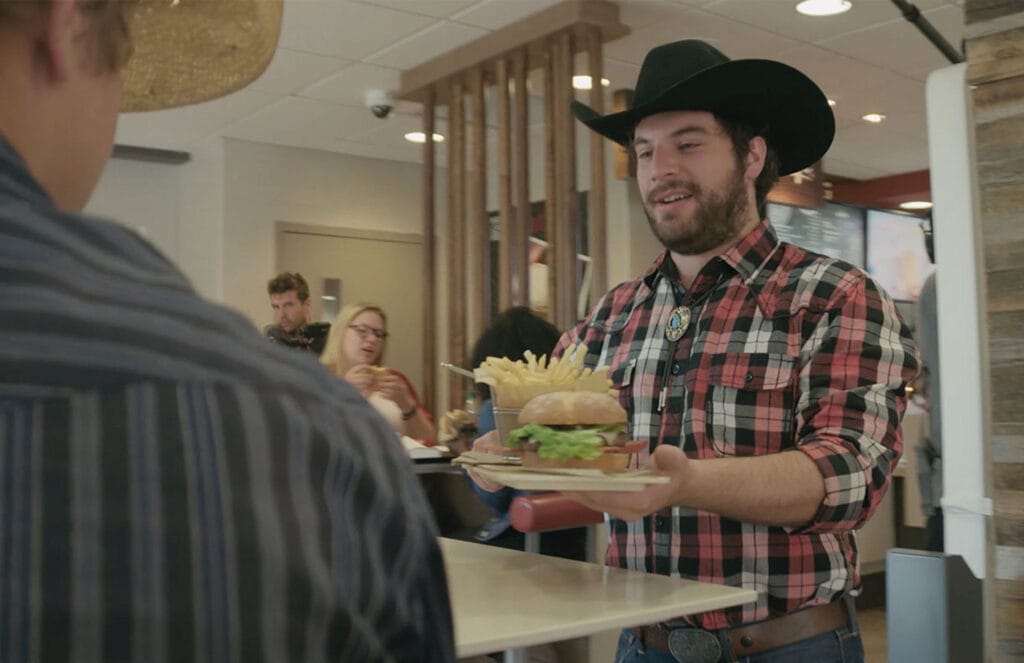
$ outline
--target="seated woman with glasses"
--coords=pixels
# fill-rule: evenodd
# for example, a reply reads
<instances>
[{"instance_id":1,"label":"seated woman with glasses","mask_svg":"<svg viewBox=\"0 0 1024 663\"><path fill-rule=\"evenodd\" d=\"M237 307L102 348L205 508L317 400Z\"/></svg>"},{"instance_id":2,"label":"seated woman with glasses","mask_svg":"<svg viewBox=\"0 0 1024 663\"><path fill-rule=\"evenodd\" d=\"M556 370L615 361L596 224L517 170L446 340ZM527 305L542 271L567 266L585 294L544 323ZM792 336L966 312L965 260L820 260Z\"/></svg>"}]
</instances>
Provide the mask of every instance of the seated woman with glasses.
<instances>
[{"instance_id":1,"label":"seated woman with glasses","mask_svg":"<svg viewBox=\"0 0 1024 663\"><path fill-rule=\"evenodd\" d=\"M368 302L344 306L331 326L320 361L336 375L354 385L399 433L421 440L436 440L436 430L430 416L419 400L415 390L408 378L398 370L381 366L388 336L385 313L380 306Z\"/></svg>"}]
</instances>

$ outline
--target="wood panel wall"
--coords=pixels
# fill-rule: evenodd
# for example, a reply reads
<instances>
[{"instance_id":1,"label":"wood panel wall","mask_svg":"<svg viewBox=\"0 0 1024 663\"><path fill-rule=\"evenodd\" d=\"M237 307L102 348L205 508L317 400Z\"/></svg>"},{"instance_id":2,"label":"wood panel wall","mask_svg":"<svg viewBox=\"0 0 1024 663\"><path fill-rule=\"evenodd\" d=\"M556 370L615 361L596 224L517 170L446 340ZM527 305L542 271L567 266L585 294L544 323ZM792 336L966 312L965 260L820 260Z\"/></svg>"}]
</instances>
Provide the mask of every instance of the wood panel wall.
<instances>
[{"instance_id":1,"label":"wood panel wall","mask_svg":"<svg viewBox=\"0 0 1024 663\"><path fill-rule=\"evenodd\" d=\"M981 207L982 265L986 286L991 432L990 446L992 492L994 505L992 555L994 561L991 588L995 641L990 648L996 661L1024 661L1024 26L1024 10L1021 0L966 0L968 80L973 86L976 144Z\"/></svg>"}]
</instances>

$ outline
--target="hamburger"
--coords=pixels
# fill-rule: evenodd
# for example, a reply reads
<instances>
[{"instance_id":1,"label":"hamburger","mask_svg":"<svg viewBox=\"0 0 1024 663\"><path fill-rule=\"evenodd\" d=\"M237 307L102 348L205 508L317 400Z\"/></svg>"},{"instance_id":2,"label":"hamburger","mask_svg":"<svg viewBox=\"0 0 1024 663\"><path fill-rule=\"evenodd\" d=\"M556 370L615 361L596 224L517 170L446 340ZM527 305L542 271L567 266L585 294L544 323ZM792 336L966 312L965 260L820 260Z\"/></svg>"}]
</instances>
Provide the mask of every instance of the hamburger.
<instances>
[{"instance_id":1,"label":"hamburger","mask_svg":"<svg viewBox=\"0 0 1024 663\"><path fill-rule=\"evenodd\" d=\"M627 442L626 429L627 414L614 397L606 393L571 391L559 391L536 396L525 404L518 416L519 427L511 431L504 446L518 451L525 467L598 469L605 471L620 471L626 469L631 455L647 445L642 441Z\"/></svg>"}]
</instances>

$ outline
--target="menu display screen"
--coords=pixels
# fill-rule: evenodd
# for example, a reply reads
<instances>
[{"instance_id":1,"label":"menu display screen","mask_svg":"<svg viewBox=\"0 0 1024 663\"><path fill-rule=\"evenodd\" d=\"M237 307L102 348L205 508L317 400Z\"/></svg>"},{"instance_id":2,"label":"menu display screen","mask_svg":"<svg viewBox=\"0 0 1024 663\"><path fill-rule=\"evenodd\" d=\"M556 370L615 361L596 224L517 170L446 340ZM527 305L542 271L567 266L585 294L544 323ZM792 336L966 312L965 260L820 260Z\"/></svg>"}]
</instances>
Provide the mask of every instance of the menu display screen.
<instances>
[{"instance_id":1,"label":"menu display screen","mask_svg":"<svg viewBox=\"0 0 1024 663\"><path fill-rule=\"evenodd\" d=\"M767 214L780 239L810 251L843 260L863 269L866 267L865 254L865 230L864 209L835 203L826 203L821 209L810 209L775 203L767 203Z\"/></svg>"},{"instance_id":2,"label":"menu display screen","mask_svg":"<svg viewBox=\"0 0 1024 663\"><path fill-rule=\"evenodd\" d=\"M895 300L916 301L919 297L922 285L934 268L927 254L921 227L921 219L911 215L872 209L867 211L867 270Z\"/></svg>"}]
</instances>

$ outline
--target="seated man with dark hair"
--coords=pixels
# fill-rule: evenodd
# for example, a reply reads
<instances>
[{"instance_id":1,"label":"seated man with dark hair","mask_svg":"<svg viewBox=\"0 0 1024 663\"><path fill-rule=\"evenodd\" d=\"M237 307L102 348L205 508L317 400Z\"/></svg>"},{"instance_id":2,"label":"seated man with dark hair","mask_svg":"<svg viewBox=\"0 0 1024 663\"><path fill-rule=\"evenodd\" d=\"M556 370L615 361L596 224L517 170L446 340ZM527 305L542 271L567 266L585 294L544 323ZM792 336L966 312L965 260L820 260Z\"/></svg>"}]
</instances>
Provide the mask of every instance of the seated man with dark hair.
<instances>
[{"instance_id":1,"label":"seated man with dark hair","mask_svg":"<svg viewBox=\"0 0 1024 663\"><path fill-rule=\"evenodd\" d=\"M268 282L267 289L275 319L275 324L264 327L264 333L270 340L295 348L315 353L318 357L323 350L330 324L311 322L311 311L310 290L308 284L300 273L282 272Z\"/></svg>"}]
</instances>

